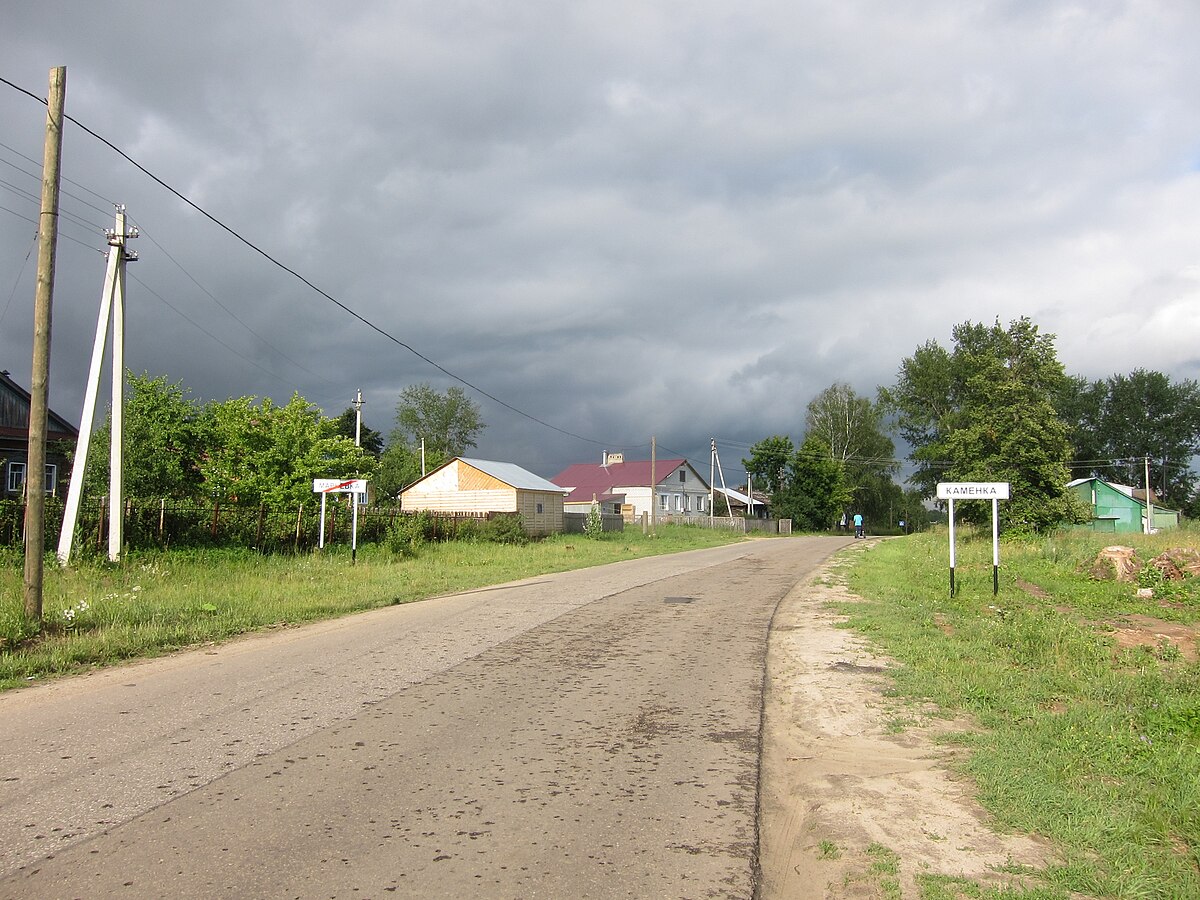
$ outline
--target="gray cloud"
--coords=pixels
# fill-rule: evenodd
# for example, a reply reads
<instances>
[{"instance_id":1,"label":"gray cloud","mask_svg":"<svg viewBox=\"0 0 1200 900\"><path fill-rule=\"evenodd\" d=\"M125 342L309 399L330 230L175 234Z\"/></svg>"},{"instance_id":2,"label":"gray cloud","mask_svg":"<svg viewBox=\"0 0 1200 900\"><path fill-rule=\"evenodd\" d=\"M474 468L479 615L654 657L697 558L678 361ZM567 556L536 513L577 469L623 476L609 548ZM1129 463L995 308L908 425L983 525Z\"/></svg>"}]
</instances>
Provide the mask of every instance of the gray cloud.
<instances>
[{"instance_id":1,"label":"gray cloud","mask_svg":"<svg viewBox=\"0 0 1200 900\"><path fill-rule=\"evenodd\" d=\"M479 451L550 475L574 460L597 458L600 444L644 454L652 434L665 446L706 457L709 437L747 443L778 431L799 437L806 402L837 379L871 395L926 338L947 342L954 323L1030 316L1054 334L1068 370L1097 378L1145 365L1179 378L1200 378L1200 269L1200 67L1192 46L1200 12L1183 3L994 3L913 8L882 3L706 3L360 4L336 11L318 3L209 4L202 9L140 4L27 4L6 12L2 75L42 95L50 66L68 65L68 110L231 227L378 326L504 402L597 444L570 438L481 398L488 427ZM111 202L124 202L145 233L130 287L130 367L180 379L202 397L302 395L336 415L362 386L369 425L389 432L397 394L412 381L451 381L278 269L74 127L64 144L64 212L55 313L52 406L77 417L103 271L101 228L111 227ZM0 311L0 365L27 381L33 284L31 248L37 177L45 109L0 85L0 179L27 193L0 191Z\"/></svg>"}]
</instances>

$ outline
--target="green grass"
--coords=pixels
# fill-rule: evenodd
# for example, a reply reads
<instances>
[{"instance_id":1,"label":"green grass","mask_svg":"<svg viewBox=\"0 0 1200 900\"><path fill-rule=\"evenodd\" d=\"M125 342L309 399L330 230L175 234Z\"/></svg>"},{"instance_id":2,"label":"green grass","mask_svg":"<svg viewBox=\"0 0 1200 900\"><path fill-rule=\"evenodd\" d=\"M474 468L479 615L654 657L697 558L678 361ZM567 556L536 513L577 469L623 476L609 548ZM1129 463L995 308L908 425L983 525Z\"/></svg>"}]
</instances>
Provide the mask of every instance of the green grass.
<instances>
[{"instance_id":1,"label":"green grass","mask_svg":"<svg viewBox=\"0 0 1200 900\"><path fill-rule=\"evenodd\" d=\"M684 526L661 526L655 536L643 536L638 528L591 538L581 535L559 536L522 546L459 542L425 545L400 557L376 546L361 548L352 567L348 548L329 548L324 553L298 557L266 557L246 551L182 551L131 555L120 564L94 563L63 570L48 560L44 573L43 622L40 631L32 630L23 618L23 560L15 554L0 555L0 690L48 677L76 673L95 667L223 640L255 630L314 621L543 574L728 543L742 538L724 531Z\"/></svg>"},{"instance_id":2,"label":"green grass","mask_svg":"<svg viewBox=\"0 0 1200 900\"><path fill-rule=\"evenodd\" d=\"M1156 638L1151 622L1145 648L1120 649L1114 631L1135 615L1192 628L1200 626L1200 578L1173 584L1152 599L1136 598L1136 585L1094 581L1085 572L1101 547L1119 542L1136 548L1143 561L1170 547L1200 545L1197 532L1177 531L1148 537L1066 533L1048 539L1007 542L1001 545L1001 591L993 597L990 536L959 538L956 597L949 597L947 536L944 532L885 542L859 554L848 581L863 601L844 604L850 627L865 634L901 664L894 681L895 695L914 718L927 720L930 703L948 720L966 714L979 728L946 732L942 739L970 750L962 770L976 782L980 798L999 827L1041 834L1056 842L1061 858L1043 874L1048 890L1102 897L1139 898L1200 897L1200 674L1194 636L1183 646ZM929 881L923 897L955 896L946 884Z\"/></svg>"}]
</instances>

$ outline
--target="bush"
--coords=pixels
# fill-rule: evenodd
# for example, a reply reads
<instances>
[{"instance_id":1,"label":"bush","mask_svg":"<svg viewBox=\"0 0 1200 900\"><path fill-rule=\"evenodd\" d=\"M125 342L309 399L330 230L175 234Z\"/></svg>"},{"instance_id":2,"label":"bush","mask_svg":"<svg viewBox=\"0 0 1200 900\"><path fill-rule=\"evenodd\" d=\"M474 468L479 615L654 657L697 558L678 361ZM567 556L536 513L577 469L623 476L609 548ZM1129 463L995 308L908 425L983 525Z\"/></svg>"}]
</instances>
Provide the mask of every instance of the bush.
<instances>
[{"instance_id":1,"label":"bush","mask_svg":"<svg viewBox=\"0 0 1200 900\"><path fill-rule=\"evenodd\" d=\"M480 538L485 541L504 544L521 545L529 543L530 538L525 530L522 517L516 513L503 513L491 515L482 525L480 529Z\"/></svg>"},{"instance_id":2,"label":"bush","mask_svg":"<svg viewBox=\"0 0 1200 900\"><path fill-rule=\"evenodd\" d=\"M385 541L389 550L400 555L415 555L420 548L434 539L436 524L428 512L420 511L415 513L399 515L387 531Z\"/></svg>"},{"instance_id":3,"label":"bush","mask_svg":"<svg viewBox=\"0 0 1200 900\"><path fill-rule=\"evenodd\" d=\"M596 539L600 538L603 534L603 519L598 504L594 503L590 508L584 524L584 532L588 537Z\"/></svg>"}]
</instances>

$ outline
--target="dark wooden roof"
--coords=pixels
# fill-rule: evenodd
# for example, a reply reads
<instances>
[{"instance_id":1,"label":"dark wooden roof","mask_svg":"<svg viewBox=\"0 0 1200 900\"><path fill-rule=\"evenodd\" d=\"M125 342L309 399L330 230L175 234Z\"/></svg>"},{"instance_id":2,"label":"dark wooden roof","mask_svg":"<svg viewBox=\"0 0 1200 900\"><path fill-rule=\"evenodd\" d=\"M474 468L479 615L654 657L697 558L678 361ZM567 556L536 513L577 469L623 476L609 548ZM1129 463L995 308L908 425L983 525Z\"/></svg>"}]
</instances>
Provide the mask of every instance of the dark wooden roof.
<instances>
[{"instance_id":1,"label":"dark wooden roof","mask_svg":"<svg viewBox=\"0 0 1200 900\"><path fill-rule=\"evenodd\" d=\"M0 371L0 437L28 439L30 405L32 396L11 378L7 371ZM47 429L47 439L53 441L75 441L78 437L78 429L65 419L51 410L48 412Z\"/></svg>"}]
</instances>

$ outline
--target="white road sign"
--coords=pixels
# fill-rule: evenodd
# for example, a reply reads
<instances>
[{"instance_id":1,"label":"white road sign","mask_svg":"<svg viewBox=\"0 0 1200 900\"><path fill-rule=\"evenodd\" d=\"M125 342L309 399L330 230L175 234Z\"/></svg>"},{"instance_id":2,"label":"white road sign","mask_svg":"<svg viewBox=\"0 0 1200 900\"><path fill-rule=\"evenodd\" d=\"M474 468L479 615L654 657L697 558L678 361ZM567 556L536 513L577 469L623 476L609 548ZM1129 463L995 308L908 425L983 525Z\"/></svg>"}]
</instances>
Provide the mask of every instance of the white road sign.
<instances>
[{"instance_id":1,"label":"white road sign","mask_svg":"<svg viewBox=\"0 0 1200 900\"><path fill-rule=\"evenodd\" d=\"M367 492L367 481L363 479L314 479L313 488L314 493L350 493L361 494Z\"/></svg>"},{"instance_id":2,"label":"white road sign","mask_svg":"<svg viewBox=\"0 0 1200 900\"><path fill-rule=\"evenodd\" d=\"M971 482L962 483L938 483L936 497L941 500L964 500L971 499L994 500L1010 500L1010 483L1005 482L993 483Z\"/></svg>"}]
</instances>

